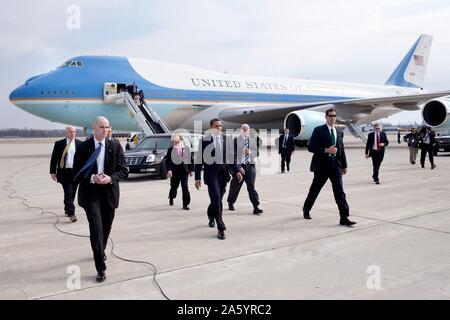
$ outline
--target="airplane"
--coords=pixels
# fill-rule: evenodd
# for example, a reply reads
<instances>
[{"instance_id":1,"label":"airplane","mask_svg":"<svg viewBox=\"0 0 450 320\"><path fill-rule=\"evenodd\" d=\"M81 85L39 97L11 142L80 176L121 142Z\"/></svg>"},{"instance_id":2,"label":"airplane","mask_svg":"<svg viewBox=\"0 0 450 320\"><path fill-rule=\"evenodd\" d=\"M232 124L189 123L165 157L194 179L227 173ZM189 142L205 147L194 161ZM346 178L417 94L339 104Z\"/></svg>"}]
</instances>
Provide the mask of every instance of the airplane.
<instances>
[{"instance_id":1,"label":"airplane","mask_svg":"<svg viewBox=\"0 0 450 320\"><path fill-rule=\"evenodd\" d=\"M254 129L276 129L288 127L297 142L308 141L315 127L325 123L324 111L333 106L337 111L339 124L347 126L354 135L363 138L363 134L357 126L372 122L405 110L422 110L422 116L425 123L435 128L448 128L450 123L450 91L428 92L423 87L433 36L421 35L386 82L382 85L367 85L283 78L256 77L216 72L195 67L135 58L107 56L81 56L70 59L55 70L29 78L24 84L11 92L9 98L12 103L23 110L37 116L52 121L89 129L93 119L99 115L106 116L115 130L138 131L139 127L124 103L117 103L112 97L125 90L127 84L134 82L144 92L146 104L159 115L170 130L181 128L189 130L194 130L194 121L202 121L204 130L208 127L209 120L216 117L222 120L225 128L239 128L242 123L249 123Z\"/></svg>"}]
</instances>

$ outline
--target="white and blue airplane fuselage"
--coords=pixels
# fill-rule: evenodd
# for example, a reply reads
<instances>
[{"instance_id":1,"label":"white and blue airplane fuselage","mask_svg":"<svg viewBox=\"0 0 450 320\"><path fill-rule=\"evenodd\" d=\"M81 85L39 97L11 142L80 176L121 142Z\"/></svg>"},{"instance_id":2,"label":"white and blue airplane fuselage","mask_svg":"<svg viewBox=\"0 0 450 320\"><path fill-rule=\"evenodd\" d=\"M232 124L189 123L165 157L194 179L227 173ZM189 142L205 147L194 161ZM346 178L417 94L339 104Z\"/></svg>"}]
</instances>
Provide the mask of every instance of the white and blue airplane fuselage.
<instances>
[{"instance_id":1,"label":"white and blue airplane fuselage","mask_svg":"<svg viewBox=\"0 0 450 320\"><path fill-rule=\"evenodd\" d=\"M425 95L422 85L432 38L428 36L421 36L385 85L365 85L297 79L258 77L221 73L177 64L125 57L97 56L81 56L71 59L55 70L48 73L32 77L10 94L10 100L18 107L34 115L55 122L86 128L90 128L94 118L100 115L107 117L115 130L138 131L139 127L130 115L126 105L112 102L105 98L105 85L112 83L122 86L135 82L144 93L146 102L164 121L173 130L179 128L193 130L194 121L203 121L203 128L207 127L210 119L217 117L223 120L226 128L238 128L243 121L249 123L256 129L276 129L284 127L288 114L302 112L308 109L322 112L321 106L334 105L338 111L342 104L341 122L367 123L404 110L417 110L418 102L407 100L395 104L396 98ZM364 104L371 99L380 99L381 103ZM352 102L356 106L353 113L348 110Z\"/></svg>"}]
</instances>

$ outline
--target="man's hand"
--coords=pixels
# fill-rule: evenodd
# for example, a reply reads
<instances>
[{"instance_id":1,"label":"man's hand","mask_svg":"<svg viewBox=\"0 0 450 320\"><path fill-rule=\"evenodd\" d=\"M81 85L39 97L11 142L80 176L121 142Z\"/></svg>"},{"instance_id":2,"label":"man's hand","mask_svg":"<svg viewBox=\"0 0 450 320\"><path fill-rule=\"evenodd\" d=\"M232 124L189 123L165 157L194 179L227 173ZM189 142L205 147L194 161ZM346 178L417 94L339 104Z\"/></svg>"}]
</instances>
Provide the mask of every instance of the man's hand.
<instances>
[{"instance_id":1,"label":"man's hand","mask_svg":"<svg viewBox=\"0 0 450 320\"><path fill-rule=\"evenodd\" d=\"M367 154L365 154L365 159L368 159L369 157L369 155Z\"/></svg>"},{"instance_id":2,"label":"man's hand","mask_svg":"<svg viewBox=\"0 0 450 320\"><path fill-rule=\"evenodd\" d=\"M379 145L380 147L384 147L386 145L384 143L380 143Z\"/></svg>"},{"instance_id":3,"label":"man's hand","mask_svg":"<svg viewBox=\"0 0 450 320\"><path fill-rule=\"evenodd\" d=\"M338 150L335 146L331 146L331 147L325 149L325 153L332 154L330 155L334 155L336 154Z\"/></svg>"},{"instance_id":4,"label":"man's hand","mask_svg":"<svg viewBox=\"0 0 450 320\"><path fill-rule=\"evenodd\" d=\"M236 175L238 179L239 183L243 181L243 176L239 171Z\"/></svg>"},{"instance_id":5,"label":"man's hand","mask_svg":"<svg viewBox=\"0 0 450 320\"><path fill-rule=\"evenodd\" d=\"M56 183L57 181L57 179L56 174L51 174L51 179L55 181Z\"/></svg>"},{"instance_id":6,"label":"man's hand","mask_svg":"<svg viewBox=\"0 0 450 320\"><path fill-rule=\"evenodd\" d=\"M346 169L348 168L344 168L343 170L342 168L342 175L346 175L348 170Z\"/></svg>"},{"instance_id":7,"label":"man's hand","mask_svg":"<svg viewBox=\"0 0 450 320\"><path fill-rule=\"evenodd\" d=\"M111 184L112 180L113 179L109 176L102 173L103 174L99 174L95 176L94 177L94 182L98 184L104 185L109 184Z\"/></svg>"},{"instance_id":8,"label":"man's hand","mask_svg":"<svg viewBox=\"0 0 450 320\"><path fill-rule=\"evenodd\" d=\"M251 155L251 150L247 148L245 150L245 155Z\"/></svg>"},{"instance_id":9,"label":"man's hand","mask_svg":"<svg viewBox=\"0 0 450 320\"><path fill-rule=\"evenodd\" d=\"M172 171L168 171L167 173L167 177L170 178L172 178L173 174L172 175Z\"/></svg>"},{"instance_id":10,"label":"man's hand","mask_svg":"<svg viewBox=\"0 0 450 320\"><path fill-rule=\"evenodd\" d=\"M200 180L196 180L195 183L195 188L198 190L200 190L201 186L202 185Z\"/></svg>"},{"instance_id":11,"label":"man's hand","mask_svg":"<svg viewBox=\"0 0 450 320\"><path fill-rule=\"evenodd\" d=\"M245 170L242 168L240 168L239 172L241 175L245 175Z\"/></svg>"}]
</instances>

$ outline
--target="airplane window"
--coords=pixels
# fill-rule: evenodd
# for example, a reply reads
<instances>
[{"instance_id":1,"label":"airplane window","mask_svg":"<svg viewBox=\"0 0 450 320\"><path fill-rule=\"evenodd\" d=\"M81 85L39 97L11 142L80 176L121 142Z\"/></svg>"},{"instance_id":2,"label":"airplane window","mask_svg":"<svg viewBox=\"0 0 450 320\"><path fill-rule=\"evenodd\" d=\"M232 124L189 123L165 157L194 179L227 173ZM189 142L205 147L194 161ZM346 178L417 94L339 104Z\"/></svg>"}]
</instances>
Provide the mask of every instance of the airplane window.
<instances>
[{"instance_id":1,"label":"airplane window","mask_svg":"<svg viewBox=\"0 0 450 320\"><path fill-rule=\"evenodd\" d=\"M41 95L44 95L44 93L45 92L41 91Z\"/></svg>"},{"instance_id":2,"label":"airplane window","mask_svg":"<svg viewBox=\"0 0 450 320\"><path fill-rule=\"evenodd\" d=\"M82 63L83 62L77 61L77 65L78 67L82 67L83 66Z\"/></svg>"}]
</instances>

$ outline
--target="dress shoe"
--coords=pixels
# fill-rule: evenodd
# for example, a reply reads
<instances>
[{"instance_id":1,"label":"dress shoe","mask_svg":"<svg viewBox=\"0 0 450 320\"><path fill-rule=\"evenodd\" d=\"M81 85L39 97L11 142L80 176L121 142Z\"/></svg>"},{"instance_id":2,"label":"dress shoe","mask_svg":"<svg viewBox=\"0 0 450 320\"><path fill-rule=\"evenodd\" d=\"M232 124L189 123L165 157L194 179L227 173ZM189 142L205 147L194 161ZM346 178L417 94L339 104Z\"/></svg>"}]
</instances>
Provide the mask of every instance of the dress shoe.
<instances>
[{"instance_id":1,"label":"dress shoe","mask_svg":"<svg viewBox=\"0 0 450 320\"><path fill-rule=\"evenodd\" d=\"M432 170L437 167L436 166L436 165L433 164L431 168Z\"/></svg>"},{"instance_id":2,"label":"dress shoe","mask_svg":"<svg viewBox=\"0 0 450 320\"><path fill-rule=\"evenodd\" d=\"M73 215L69 217L71 222L73 223L77 221L77 218L75 214L73 214Z\"/></svg>"},{"instance_id":3,"label":"dress shoe","mask_svg":"<svg viewBox=\"0 0 450 320\"><path fill-rule=\"evenodd\" d=\"M235 211L235 208L233 204L229 203L228 205L228 209L231 211Z\"/></svg>"},{"instance_id":4,"label":"dress shoe","mask_svg":"<svg viewBox=\"0 0 450 320\"><path fill-rule=\"evenodd\" d=\"M218 233L217 238L221 240L225 240L226 239L224 231L218 231Z\"/></svg>"},{"instance_id":5,"label":"dress shoe","mask_svg":"<svg viewBox=\"0 0 450 320\"><path fill-rule=\"evenodd\" d=\"M169 198L169 205L171 206L175 205L174 204L173 198Z\"/></svg>"},{"instance_id":6,"label":"dress shoe","mask_svg":"<svg viewBox=\"0 0 450 320\"><path fill-rule=\"evenodd\" d=\"M253 213L253 214L258 215L259 215L263 213L263 209L262 211L259 207L255 207Z\"/></svg>"},{"instance_id":7,"label":"dress shoe","mask_svg":"<svg viewBox=\"0 0 450 320\"><path fill-rule=\"evenodd\" d=\"M348 219L341 219L340 221L340 225L345 226L351 226L356 224L356 222L351 221Z\"/></svg>"},{"instance_id":8,"label":"dress shoe","mask_svg":"<svg viewBox=\"0 0 450 320\"><path fill-rule=\"evenodd\" d=\"M215 227L215 223L213 219L212 219L210 220L209 221L209 227L214 228Z\"/></svg>"},{"instance_id":9,"label":"dress shoe","mask_svg":"<svg viewBox=\"0 0 450 320\"><path fill-rule=\"evenodd\" d=\"M413 160L412 165L415 165L417 163L414 161Z\"/></svg>"},{"instance_id":10,"label":"dress shoe","mask_svg":"<svg viewBox=\"0 0 450 320\"><path fill-rule=\"evenodd\" d=\"M102 282L106 279L106 275L105 271L101 271L103 272L98 272L96 279L97 282Z\"/></svg>"},{"instance_id":11,"label":"dress shoe","mask_svg":"<svg viewBox=\"0 0 450 320\"><path fill-rule=\"evenodd\" d=\"M183 210L189 210L191 209L187 206L183 206Z\"/></svg>"},{"instance_id":12,"label":"dress shoe","mask_svg":"<svg viewBox=\"0 0 450 320\"><path fill-rule=\"evenodd\" d=\"M308 212L304 210L303 211L303 215L304 219L312 220L310 219L312 219L309 212Z\"/></svg>"},{"instance_id":13,"label":"dress shoe","mask_svg":"<svg viewBox=\"0 0 450 320\"><path fill-rule=\"evenodd\" d=\"M379 180L375 182L375 184L380 185L380 184Z\"/></svg>"}]
</instances>

